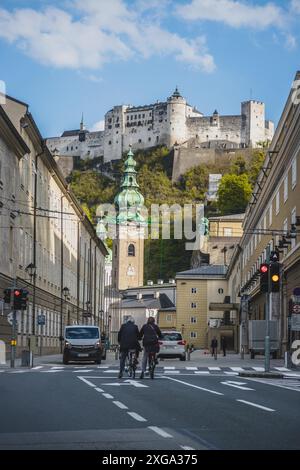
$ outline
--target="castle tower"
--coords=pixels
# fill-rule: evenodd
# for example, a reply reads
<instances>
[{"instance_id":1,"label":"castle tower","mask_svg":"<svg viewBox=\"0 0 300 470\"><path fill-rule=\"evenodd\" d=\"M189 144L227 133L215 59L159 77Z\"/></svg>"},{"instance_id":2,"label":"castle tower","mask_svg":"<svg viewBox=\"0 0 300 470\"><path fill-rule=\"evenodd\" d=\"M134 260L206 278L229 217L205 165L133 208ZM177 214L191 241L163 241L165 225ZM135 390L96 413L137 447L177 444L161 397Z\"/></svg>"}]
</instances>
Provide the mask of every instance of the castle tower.
<instances>
[{"instance_id":1,"label":"castle tower","mask_svg":"<svg viewBox=\"0 0 300 470\"><path fill-rule=\"evenodd\" d=\"M265 108L265 104L261 102L252 100L251 101L243 102L242 105L242 116L244 116L245 122L244 135L245 145L255 148L259 142L262 142L266 140L266 135Z\"/></svg>"},{"instance_id":2,"label":"castle tower","mask_svg":"<svg viewBox=\"0 0 300 470\"><path fill-rule=\"evenodd\" d=\"M181 95L177 87L176 88L172 96L168 98L167 103L167 110L169 129L169 140L168 145L170 148L177 144L181 144L185 142L187 138L186 125L186 107L187 103L185 99Z\"/></svg>"},{"instance_id":3,"label":"castle tower","mask_svg":"<svg viewBox=\"0 0 300 470\"><path fill-rule=\"evenodd\" d=\"M136 165L131 149L127 155L121 188L121 190L116 196L114 201L117 212L117 216L116 237L113 243L113 267L112 265L113 286L119 290L123 290L132 287L138 287L143 285L144 269L144 231L145 223L141 213L141 209L144 204L144 199L142 195L139 191L139 186L136 179L137 173L135 169Z\"/></svg>"}]
</instances>

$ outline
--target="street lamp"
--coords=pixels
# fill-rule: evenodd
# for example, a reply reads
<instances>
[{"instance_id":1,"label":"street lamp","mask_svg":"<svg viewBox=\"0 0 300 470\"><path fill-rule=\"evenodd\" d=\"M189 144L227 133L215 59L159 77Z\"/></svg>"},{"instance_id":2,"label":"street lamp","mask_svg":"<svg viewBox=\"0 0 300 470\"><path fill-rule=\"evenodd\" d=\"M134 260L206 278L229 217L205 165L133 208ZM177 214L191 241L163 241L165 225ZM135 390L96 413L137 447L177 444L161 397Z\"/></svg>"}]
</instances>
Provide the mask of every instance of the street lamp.
<instances>
[{"instance_id":1,"label":"street lamp","mask_svg":"<svg viewBox=\"0 0 300 470\"><path fill-rule=\"evenodd\" d=\"M99 310L100 321L100 325L101 333L103 333L104 327L103 321L104 319L104 310L102 309Z\"/></svg>"},{"instance_id":2,"label":"street lamp","mask_svg":"<svg viewBox=\"0 0 300 470\"><path fill-rule=\"evenodd\" d=\"M33 288L32 307L32 336L35 336L35 314L36 294L36 287L35 289L36 283L37 270L34 264L35 263L30 263L25 269L25 270L29 275L31 279L31 283L33 284ZM28 341L29 350L31 350L31 339L29 336Z\"/></svg>"}]
</instances>

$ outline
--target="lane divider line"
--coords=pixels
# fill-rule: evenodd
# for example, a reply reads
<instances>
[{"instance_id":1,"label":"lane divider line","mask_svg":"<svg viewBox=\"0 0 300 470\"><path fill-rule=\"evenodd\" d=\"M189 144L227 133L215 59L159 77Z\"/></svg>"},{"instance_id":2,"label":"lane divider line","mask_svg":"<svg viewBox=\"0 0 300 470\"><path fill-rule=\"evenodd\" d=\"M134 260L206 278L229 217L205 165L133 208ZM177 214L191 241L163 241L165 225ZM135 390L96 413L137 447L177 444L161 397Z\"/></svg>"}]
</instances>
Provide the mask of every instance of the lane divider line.
<instances>
[{"instance_id":1,"label":"lane divider line","mask_svg":"<svg viewBox=\"0 0 300 470\"><path fill-rule=\"evenodd\" d=\"M105 398L109 399L113 399L115 398L111 395L107 393L104 393L102 394Z\"/></svg>"},{"instance_id":2,"label":"lane divider line","mask_svg":"<svg viewBox=\"0 0 300 470\"><path fill-rule=\"evenodd\" d=\"M173 438L173 436L160 428L155 426L148 426L148 430L149 429L161 436L161 437L166 438Z\"/></svg>"},{"instance_id":3,"label":"lane divider line","mask_svg":"<svg viewBox=\"0 0 300 470\"><path fill-rule=\"evenodd\" d=\"M134 419L140 422L146 422L147 420L138 414L134 412L127 412L127 414L131 416Z\"/></svg>"},{"instance_id":4,"label":"lane divider line","mask_svg":"<svg viewBox=\"0 0 300 470\"><path fill-rule=\"evenodd\" d=\"M167 376L163 377L168 380L171 380L197 389L208 392L209 393L221 396L225 396L224 395L223 393L212 390L205 388L201 387L176 379Z\"/></svg>"},{"instance_id":5,"label":"lane divider line","mask_svg":"<svg viewBox=\"0 0 300 470\"><path fill-rule=\"evenodd\" d=\"M127 410L128 408L127 406L122 403L118 401L113 401L114 404L121 409Z\"/></svg>"},{"instance_id":6,"label":"lane divider line","mask_svg":"<svg viewBox=\"0 0 300 470\"><path fill-rule=\"evenodd\" d=\"M104 393L104 390L103 390L99 388L95 388L96 391L99 392Z\"/></svg>"},{"instance_id":7,"label":"lane divider line","mask_svg":"<svg viewBox=\"0 0 300 470\"><path fill-rule=\"evenodd\" d=\"M96 385L89 381L84 378L85 377L78 376L78 378L88 385L94 388L96 388Z\"/></svg>"},{"instance_id":8,"label":"lane divider line","mask_svg":"<svg viewBox=\"0 0 300 470\"><path fill-rule=\"evenodd\" d=\"M237 401L254 407L267 411L271 412L275 412L276 410L266 407L263 406L255 403L250 402L245 400L237 399Z\"/></svg>"},{"instance_id":9,"label":"lane divider line","mask_svg":"<svg viewBox=\"0 0 300 470\"><path fill-rule=\"evenodd\" d=\"M194 448L187 446L181 446L183 445L179 446L184 450L196 450Z\"/></svg>"}]
</instances>

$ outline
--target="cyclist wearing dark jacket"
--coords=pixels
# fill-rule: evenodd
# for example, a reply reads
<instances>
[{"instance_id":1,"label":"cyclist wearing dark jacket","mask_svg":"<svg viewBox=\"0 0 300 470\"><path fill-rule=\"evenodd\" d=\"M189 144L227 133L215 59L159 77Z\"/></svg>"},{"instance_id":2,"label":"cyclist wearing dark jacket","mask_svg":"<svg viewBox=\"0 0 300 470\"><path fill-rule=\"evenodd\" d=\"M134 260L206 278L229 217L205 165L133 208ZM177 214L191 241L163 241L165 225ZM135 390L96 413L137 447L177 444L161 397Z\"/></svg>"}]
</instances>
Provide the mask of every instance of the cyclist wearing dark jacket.
<instances>
[{"instance_id":1,"label":"cyclist wearing dark jacket","mask_svg":"<svg viewBox=\"0 0 300 470\"><path fill-rule=\"evenodd\" d=\"M119 378L122 378L123 370L124 372L126 358L128 354L129 350L136 350L137 354L141 349L139 342L139 331L137 326L135 325L133 317L129 317L126 323L122 325L118 333L118 342L120 346L120 367Z\"/></svg>"},{"instance_id":2,"label":"cyclist wearing dark jacket","mask_svg":"<svg viewBox=\"0 0 300 470\"><path fill-rule=\"evenodd\" d=\"M142 363L142 370L140 378L144 378L144 374L146 370L148 357L149 353L159 353L159 344L158 339L162 338L162 334L159 328L155 323L154 317L149 317L147 323L143 325L141 329L139 338L143 341L144 351Z\"/></svg>"}]
</instances>

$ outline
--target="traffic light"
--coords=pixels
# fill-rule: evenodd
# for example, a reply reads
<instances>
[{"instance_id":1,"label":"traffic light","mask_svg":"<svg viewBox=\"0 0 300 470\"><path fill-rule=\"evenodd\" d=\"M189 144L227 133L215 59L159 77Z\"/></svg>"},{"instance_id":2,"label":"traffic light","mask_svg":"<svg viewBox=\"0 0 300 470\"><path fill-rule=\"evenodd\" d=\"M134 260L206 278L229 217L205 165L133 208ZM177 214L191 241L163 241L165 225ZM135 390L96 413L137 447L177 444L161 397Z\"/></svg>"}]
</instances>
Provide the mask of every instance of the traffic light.
<instances>
[{"instance_id":1,"label":"traffic light","mask_svg":"<svg viewBox=\"0 0 300 470\"><path fill-rule=\"evenodd\" d=\"M11 289L5 289L4 292L4 303L6 304L10 304L11 300Z\"/></svg>"},{"instance_id":2,"label":"traffic light","mask_svg":"<svg viewBox=\"0 0 300 470\"><path fill-rule=\"evenodd\" d=\"M265 293L269 292L268 291L268 283L269 269L269 265L265 263L264 263L260 265L260 292Z\"/></svg>"},{"instance_id":3,"label":"traffic light","mask_svg":"<svg viewBox=\"0 0 300 470\"><path fill-rule=\"evenodd\" d=\"M270 270L271 288L271 292L279 292L280 290L280 263L276 262L274 262L270 264Z\"/></svg>"},{"instance_id":4,"label":"traffic light","mask_svg":"<svg viewBox=\"0 0 300 470\"><path fill-rule=\"evenodd\" d=\"M27 307L28 295L28 291L24 289L14 289L14 310L25 310Z\"/></svg>"}]
</instances>

